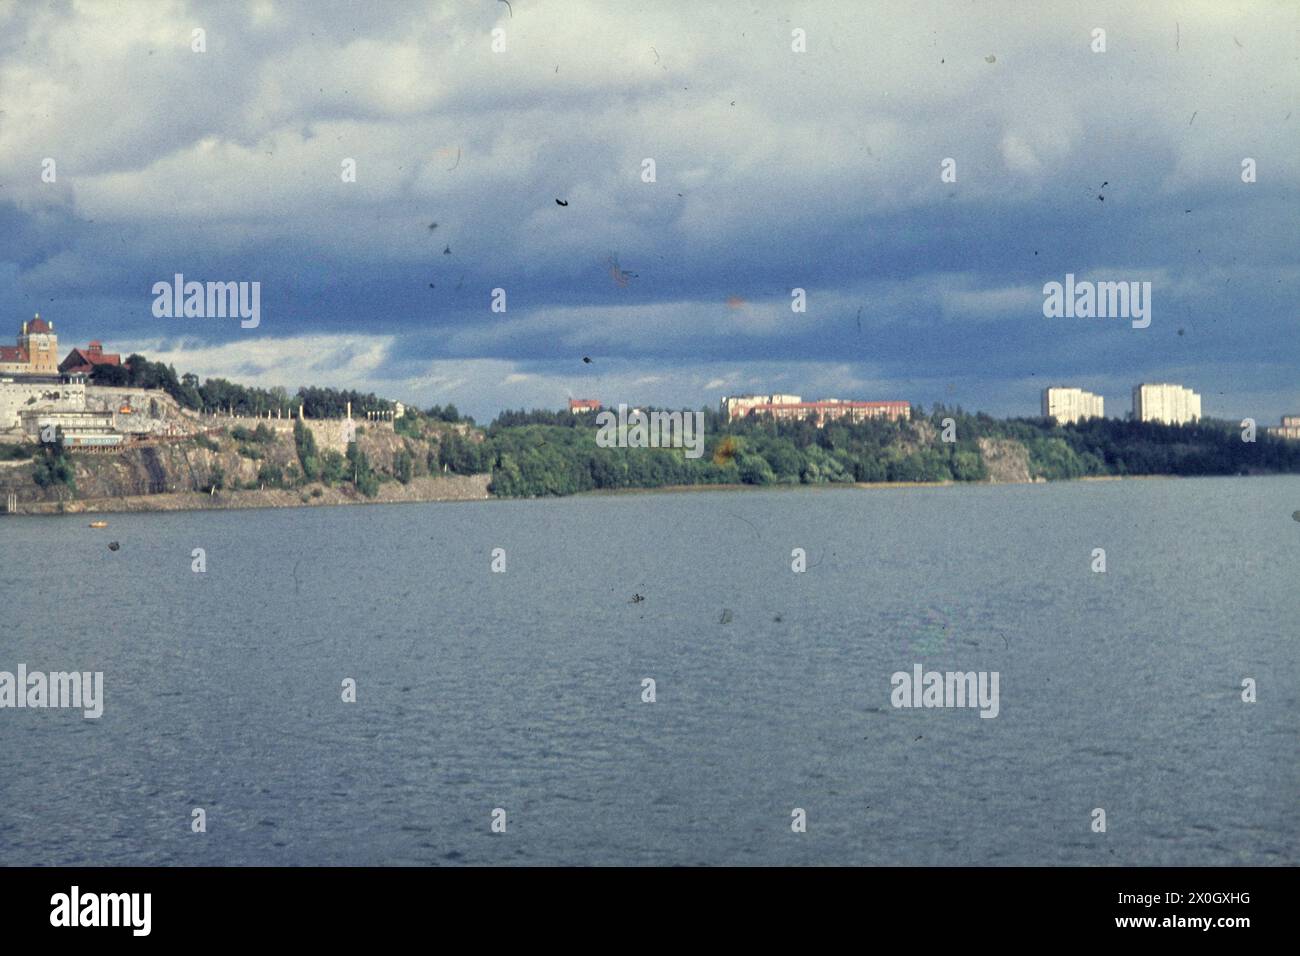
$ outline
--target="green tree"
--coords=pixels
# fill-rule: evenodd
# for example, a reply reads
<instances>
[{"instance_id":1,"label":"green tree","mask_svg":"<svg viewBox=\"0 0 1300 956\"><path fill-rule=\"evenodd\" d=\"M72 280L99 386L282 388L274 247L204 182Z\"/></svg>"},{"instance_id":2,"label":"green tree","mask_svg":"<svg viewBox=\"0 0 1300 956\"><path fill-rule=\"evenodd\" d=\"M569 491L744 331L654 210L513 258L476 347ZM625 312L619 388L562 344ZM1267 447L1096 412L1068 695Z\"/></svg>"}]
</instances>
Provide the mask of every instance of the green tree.
<instances>
[{"instance_id":1,"label":"green tree","mask_svg":"<svg viewBox=\"0 0 1300 956\"><path fill-rule=\"evenodd\" d=\"M374 473L364 452L360 450L356 442L350 442L347 447L346 461L349 467L351 479L355 488L367 497L374 497L378 492L380 482L378 476Z\"/></svg>"},{"instance_id":2,"label":"green tree","mask_svg":"<svg viewBox=\"0 0 1300 956\"><path fill-rule=\"evenodd\" d=\"M295 445L304 480L308 482L317 480L321 475L322 468L313 433L299 420L294 423L294 437Z\"/></svg>"},{"instance_id":3,"label":"green tree","mask_svg":"<svg viewBox=\"0 0 1300 956\"><path fill-rule=\"evenodd\" d=\"M64 484L74 495L76 492L75 471L70 461L60 448L47 445L43 456L37 458L33 476L35 483L42 489Z\"/></svg>"},{"instance_id":4,"label":"green tree","mask_svg":"<svg viewBox=\"0 0 1300 956\"><path fill-rule=\"evenodd\" d=\"M771 483L775 480L775 476L768 462L763 456L747 452L741 452L737 457L737 461L739 476L743 483L759 485Z\"/></svg>"},{"instance_id":5,"label":"green tree","mask_svg":"<svg viewBox=\"0 0 1300 956\"><path fill-rule=\"evenodd\" d=\"M259 469L257 479L260 484L272 488L280 488L286 486L283 470L278 466L269 462L264 462Z\"/></svg>"},{"instance_id":6,"label":"green tree","mask_svg":"<svg viewBox=\"0 0 1300 956\"><path fill-rule=\"evenodd\" d=\"M349 479L351 475L351 469L347 460L339 453L331 449L327 449L318 456L318 477L324 484L332 486Z\"/></svg>"},{"instance_id":7,"label":"green tree","mask_svg":"<svg viewBox=\"0 0 1300 956\"><path fill-rule=\"evenodd\" d=\"M411 481L414 471L414 460L408 448L404 447L394 457L394 474L398 481L406 485Z\"/></svg>"},{"instance_id":8,"label":"green tree","mask_svg":"<svg viewBox=\"0 0 1300 956\"><path fill-rule=\"evenodd\" d=\"M987 471L982 457L977 451L967 450L955 450L952 456L951 470L954 478L960 481L982 481L988 479Z\"/></svg>"},{"instance_id":9,"label":"green tree","mask_svg":"<svg viewBox=\"0 0 1300 956\"><path fill-rule=\"evenodd\" d=\"M91 384L98 386L115 387L125 387L130 385L130 376L127 369L117 365L105 364L94 365L91 372L90 379Z\"/></svg>"}]
</instances>

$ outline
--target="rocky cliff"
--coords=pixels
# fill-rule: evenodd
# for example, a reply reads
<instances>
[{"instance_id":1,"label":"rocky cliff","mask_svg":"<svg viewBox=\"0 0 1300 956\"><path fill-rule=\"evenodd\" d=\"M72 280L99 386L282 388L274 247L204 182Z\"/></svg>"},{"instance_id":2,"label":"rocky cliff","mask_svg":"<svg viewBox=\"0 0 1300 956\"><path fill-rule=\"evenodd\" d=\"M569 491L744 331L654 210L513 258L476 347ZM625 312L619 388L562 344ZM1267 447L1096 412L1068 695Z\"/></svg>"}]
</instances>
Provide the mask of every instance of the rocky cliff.
<instances>
[{"instance_id":1,"label":"rocky cliff","mask_svg":"<svg viewBox=\"0 0 1300 956\"><path fill-rule=\"evenodd\" d=\"M1010 439L997 439L981 437L978 441L981 455L988 473L990 482L999 483L1023 483L1032 481L1030 472L1028 451L1021 442Z\"/></svg>"},{"instance_id":2,"label":"rocky cliff","mask_svg":"<svg viewBox=\"0 0 1300 956\"><path fill-rule=\"evenodd\" d=\"M415 437L399 434L388 423L367 423L357 426L356 443L382 481L373 499L366 499L346 482L330 487L319 482L301 483L301 469L291 430L283 422L254 438L255 421L232 427L205 423L210 431L189 438L140 442L109 452L69 454L75 489L60 481L41 487L35 479L42 453L34 461L0 462L0 508L9 492L17 493L20 511L144 510L195 507L238 507L344 503L355 500L404 501L487 498L488 475L444 476L437 471L438 432ZM345 450L338 422L308 422L321 450ZM399 457L405 452L410 471L408 483L396 481Z\"/></svg>"}]
</instances>

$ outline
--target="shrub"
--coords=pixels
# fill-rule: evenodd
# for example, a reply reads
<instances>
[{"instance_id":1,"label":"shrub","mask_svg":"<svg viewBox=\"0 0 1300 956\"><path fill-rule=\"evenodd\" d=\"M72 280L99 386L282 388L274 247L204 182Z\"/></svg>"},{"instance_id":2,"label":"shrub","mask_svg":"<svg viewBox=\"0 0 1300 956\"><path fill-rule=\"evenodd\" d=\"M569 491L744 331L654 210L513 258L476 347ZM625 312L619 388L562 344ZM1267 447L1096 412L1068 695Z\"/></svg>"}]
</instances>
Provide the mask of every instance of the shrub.
<instances>
[{"instance_id":1,"label":"shrub","mask_svg":"<svg viewBox=\"0 0 1300 956\"><path fill-rule=\"evenodd\" d=\"M284 474L280 467L270 462L265 462L260 468L258 472L257 479L259 484L274 488L280 488L286 485Z\"/></svg>"},{"instance_id":2,"label":"shrub","mask_svg":"<svg viewBox=\"0 0 1300 956\"><path fill-rule=\"evenodd\" d=\"M35 456L36 452L36 447L31 445L15 444L0 444L0 460L18 461L29 459Z\"/></svg>"},{"instance_id":3,"label":"shrub","mask_svg":"<svg viewBox=\"0 0 1300 956\"><path fill-rule=\"evenodd\" d=\"M301 421L296 421L294 425L294 433L295 446L305 481L312 481L321 476L322 466L312 432L304 426Z\"/></svg>"},{"instance_id":4,"label":"shrub","mask_svg":"<svg viewBox=\"0 0 1300 956\"><path fill-rule=\"evenodd\" d=\"M38 461L33 476L35 483L42 488L46 488L60 484L64 485L74 493L76 492L75 477L75 472L70 462L63 453L47 450L46 454Z\"/></svg>"},{"instance_id":5,"label":"shrub","mask_svg":"<svg viewBox=\"0 0 1300 956\"><path fill-rule=\"evenodd\" d=\"M226 481L223 469L218 466L211 470L208 483L201 490L210 493L221 490L226 486Z\"/></svg>"},{"instance_id":6,"label":"shrub","mask_svg":"<svg viewBox=\"0 0 1300 956\"><path fill-rule=\"evenodd\" d=\"M395 456L394 465L394 474L398 481L404 484L408 484L413 476L414 466L414 461L408 449L404 448Z\"/></svg>"}]
</instances>

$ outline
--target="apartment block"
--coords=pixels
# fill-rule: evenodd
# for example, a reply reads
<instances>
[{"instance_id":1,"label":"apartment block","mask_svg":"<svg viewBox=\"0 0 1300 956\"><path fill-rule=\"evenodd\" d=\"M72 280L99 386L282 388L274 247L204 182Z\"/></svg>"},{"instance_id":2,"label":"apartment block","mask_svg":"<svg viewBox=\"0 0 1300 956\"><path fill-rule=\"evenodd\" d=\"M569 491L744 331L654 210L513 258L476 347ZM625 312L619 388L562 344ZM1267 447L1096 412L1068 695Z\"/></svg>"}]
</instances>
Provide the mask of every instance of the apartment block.
<instances>
[{"instance_id":1,"label":"apartment block","mask_svg":"<svg viewBox=\"0 0 1300 956\"><path fill-rule=\"evenodd\" d=\"M1296 440L1300 440L1300 416L1283 416L1281 420L1281 425L1267 428L1267 433L1273 436L1286 439Z\"/></svg>"},{"instance_id":2,"label":"apartment block","mask_svg":"<svg viewBox=\"0 0 1300 956\"><path fill-rule=\"evenodd\" d=\"M1042 416L1054 419L1060 424L1070 424L1090 418L1104 418L1104 399L1100 396L1076 387L1057 387L1044 388L1041 400Z\"/></svg>"},{"instance_id":3,"label":"apartment block","mask_svg":"<svg viewBox=\"0 0 1300 956\"><path fill-rule=\"evenodd\" d=\"M799 395L779 394L723 397L721 406L729 422L746 416L761 415L784 421L812 420L819 428L829 421L844 419L854 423L876 418L905 419L910 416L910 403L905 401L878 401L872 402L852 401L830 398L805 403Z\"/></svg>"},{"instance_id":4,"label":"apartment block","mask_svg":"<svg viewBox=\"0 0 1300 956\"><path fill-rule=\"evenodd\" d=\"M1198 421L1201 417L1201 396L1189 389L1177 384L1161 383L1143 383L1134 387L1132 412L1134 420L1175 424L1184 424Z\"/></svg>"}]
</instances>

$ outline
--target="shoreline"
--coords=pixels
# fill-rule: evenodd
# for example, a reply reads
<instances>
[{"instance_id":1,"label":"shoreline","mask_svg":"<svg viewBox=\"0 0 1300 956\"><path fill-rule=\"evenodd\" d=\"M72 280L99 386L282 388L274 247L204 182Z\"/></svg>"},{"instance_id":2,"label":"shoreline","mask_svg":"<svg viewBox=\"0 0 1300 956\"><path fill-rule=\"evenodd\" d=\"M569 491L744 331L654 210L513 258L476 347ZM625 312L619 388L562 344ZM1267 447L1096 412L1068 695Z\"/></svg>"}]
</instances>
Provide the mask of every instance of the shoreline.
<instances>
[{"instance_id":1,"label":"shoreline","mask_svg":"<svg viewBox=\"0 0 1300 956\"><path fill-rule=\"evenodd\" d=\"M489 475L414 478L408 485L386 481L375 498L367 498L354 490L313 484L300 489L277 489L224 491L211 495L201 492L171 492L116 497L20 502L14 514L24 516L54 516L192 511L247 510L270 508L311 508L353 505L471 501L490 500L487 490Z\"/></svg>"},{"instance_id":2,"label":"shoreline","mask_svg":"<svg viewBox=\"0 0 1300 956\"><path fill-rule=\"evenodd\" d=\"M1075 479L1014 481L964 481L950 480L934 482L830 482L817 484L784 483L778 484L752 485L742 483L722 484L668 485L649 488L596 489L562 497L614 496L632 494L678 493L700 491L788 491L793 490L826 491L837 490L934 489L958 487L977 487L1042 486L1083 482L1095 482L1180 479L1185 476L1173 475L1115 475L1111 476L1083 476ZM1254 477L1209 475L1195 477Z\"/></svg>"},{"instance_id":3,"label":"shoreline","mask_svg":"<svg viewBox=\"0 0 1300 956\"><path fill-rule=\"evenodd\" d=\"M749 485L744 483L724 484L669 485L650 488L595 489L564 496L538 496L530 498L496 497L487 492L490 475L479 475L413 479L410 484L384 483L375 498L367 498L350 489L315 486L293 490L277 489L226 491L213 496L200 492L176 492L106 498L21 502L15 515L33 517L190 511L249 510L268 508L310 508L356 505L437 503L463 501L515 501L656 494L740 491L796 491L829 492L839 490L936 489L964 486L985 488L1015 486L1041 486L1071 483L1182 479L1180 475L1137 475L1085 476L1061 481L995 482L901 482ZM1208 478L1259 477L1254 475L1238 476L1212 475Z\"/></svg>"},{"instance_id":4,"label":"shoreline","mask_svg":"<svg viewBox=\"0 0 1300 956\"><path fill-rule=\"evenodd\" d=\"M875 483L831 482L815 484L787 483L756 485L742 483L667 485L644 488L631 487L627 488L595 489L563 497L587 497L618 496L634 494L646 494L727 491L824 491L854 489L915 488L938 488L966 484L1014 484L1010 482L997 483L944 481L940 482L887 482Z\"/></svg>"}]
</instances>

